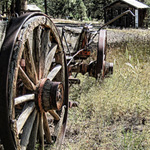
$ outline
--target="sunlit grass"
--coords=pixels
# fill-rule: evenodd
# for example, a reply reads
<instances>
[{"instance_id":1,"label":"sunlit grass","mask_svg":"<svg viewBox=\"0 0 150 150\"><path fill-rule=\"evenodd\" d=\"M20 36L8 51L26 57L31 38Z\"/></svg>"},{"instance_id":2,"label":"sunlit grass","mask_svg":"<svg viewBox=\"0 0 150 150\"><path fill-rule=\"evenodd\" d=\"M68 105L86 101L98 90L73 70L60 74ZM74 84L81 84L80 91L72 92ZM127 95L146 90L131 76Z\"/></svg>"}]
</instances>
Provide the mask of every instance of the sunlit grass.
<instances>
[{"instance_id":1,"label":"sunlit grass","mask_svg":"<svg viewBox=\"0 0 150 150\"><path fill-rule=\"evenodd\" d=\"M66 150L68 149L73 150L95 150L149 150L150 148L150 39L146 39L146 36L140 40L136 32L136 35L128 42L124 40L121 42L126 42L126 44L120 42L120 47L111 46L107 56L110 61L114 61L114 71L113 75L101 82L96 81L92 78L85 75L85 76L80 75L78 76L82 81L80 85L74 85L70 90L70 99L74 100L79 102L79 108L74 108L69 111L68 125L65 143L62 147Z\"/></svg>"}]
</instances>

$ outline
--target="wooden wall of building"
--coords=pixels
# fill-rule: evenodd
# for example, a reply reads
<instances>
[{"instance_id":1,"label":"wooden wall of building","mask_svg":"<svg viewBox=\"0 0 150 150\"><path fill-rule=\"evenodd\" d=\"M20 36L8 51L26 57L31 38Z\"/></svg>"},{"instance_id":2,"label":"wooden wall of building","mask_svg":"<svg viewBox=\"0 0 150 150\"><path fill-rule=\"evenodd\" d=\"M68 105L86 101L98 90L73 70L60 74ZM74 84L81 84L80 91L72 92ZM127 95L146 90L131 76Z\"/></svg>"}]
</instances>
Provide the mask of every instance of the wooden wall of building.
<instances>
[{"instance_id":1,"label":"wooden wall of building","mask_svg":"<svg viewBox=\"0 0 150 150\"><path fill-rule=\"evenodd\" d=\"M137 9L138 11L138 27L143 27L143 21L145 17L146 13L146 9L140 9L134 8L134 7L127 4L123 2L118 2L104 8L104 13L105 23L109 21L119 15L127 10L131 10L135 15L135 10ZM125 15L111 24L110 25L110 26L119 27L124 27L126 28L131 27L135 27L135 16L134 18L131 14L127 14Z\"/></svg>"}]
</instances>

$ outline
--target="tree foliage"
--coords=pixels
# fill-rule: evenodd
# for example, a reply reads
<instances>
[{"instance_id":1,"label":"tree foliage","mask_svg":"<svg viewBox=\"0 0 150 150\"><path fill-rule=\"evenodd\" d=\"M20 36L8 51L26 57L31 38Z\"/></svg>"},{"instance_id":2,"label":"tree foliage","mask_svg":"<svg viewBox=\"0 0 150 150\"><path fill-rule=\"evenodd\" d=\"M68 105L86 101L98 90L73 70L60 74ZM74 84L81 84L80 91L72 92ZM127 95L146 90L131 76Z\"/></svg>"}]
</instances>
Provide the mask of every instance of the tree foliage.
<instances>
[{"instance_id":1,"label":"tree foliage","mask_svg":"<svg viewBox=\"0 0 150 150\"><path fill-rule=\"evenodd\" d=\"M49 15L55 18L71 18L79 20L83 20L90 19L88 20L96 19L98 20L103 19L104 15L103 8L107 5L116 0L47 0L47 6L46 4L48 16ZM28 4L34 4L41 8L44 13L45 8L44 1L46 0L28 0ZM9 6L10 5L12 1L17 1L15 0L2 0L1 2L0 0L0 5L4 5L7 1ZM150 0L138 0L140 1L150 6ZM149 17L150 15L150 11L148 11Z\"/></svg>"},{"instance_id":2,"label":"tree foliage","mask_svg":"<svg viewBox=\"0 0 150 150\"><path fill-rule=\"evenodd\" d=\"M103 17L103 7L109 3L113 1L114 0L49 0L51 1L47 1L47 6L48 14L56 18L66 18L70 17L71 18L83 20L84 19L102 19ZM27 2L32 3L34 3L39 6L43 11L44 9L44 0L30 0Z\"/></svg>"}]
</instances>

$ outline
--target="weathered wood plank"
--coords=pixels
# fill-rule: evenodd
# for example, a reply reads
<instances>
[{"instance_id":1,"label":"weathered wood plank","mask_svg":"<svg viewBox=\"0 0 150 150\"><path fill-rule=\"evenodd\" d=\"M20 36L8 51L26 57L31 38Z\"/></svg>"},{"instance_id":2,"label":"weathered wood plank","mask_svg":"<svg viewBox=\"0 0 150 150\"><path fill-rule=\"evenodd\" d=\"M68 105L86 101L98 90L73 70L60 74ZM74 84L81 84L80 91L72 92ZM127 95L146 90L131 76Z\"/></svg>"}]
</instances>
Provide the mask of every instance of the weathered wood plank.
<instances>
[{"instance_id":1,"label":"weathered wood plank","mask_svg":"<svg viewBox=\"0 0 150 150\"><path fill-rule=\"evenodd\" d=\"M64 29L66 32L69 32L80 35L83 29L81 26L81 28L77 27L73 27L65 26Z\"/></svg>"}]
</instances>

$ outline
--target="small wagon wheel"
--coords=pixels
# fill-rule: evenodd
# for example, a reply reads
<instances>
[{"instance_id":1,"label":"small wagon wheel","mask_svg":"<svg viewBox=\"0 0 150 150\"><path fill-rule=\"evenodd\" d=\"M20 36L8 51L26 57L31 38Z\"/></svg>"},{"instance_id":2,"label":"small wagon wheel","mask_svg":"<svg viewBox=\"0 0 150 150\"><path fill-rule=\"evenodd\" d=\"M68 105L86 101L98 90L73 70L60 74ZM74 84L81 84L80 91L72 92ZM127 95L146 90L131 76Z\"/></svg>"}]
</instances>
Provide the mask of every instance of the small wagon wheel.
<instances>
[{"instance_id":1,"label":"small wagon wheel","mask_svg":"<svg viewBox=\"0 0 150 150\"><path fill-rule=\"evenodd\" d=\"M0 116L2 121L0 125L0 137L6 150L34 150L35 148L44 150L46 146L50 147L54 147L59 150L65 133L68 109L68 80L65 56L60 38L55 26L48 16L41 13L34 13L32 14L26 14L16 19L12 20L5 39L0 57L0 94Z\"/></svg>"},{"instance_id":2,"label":"small wagon wheel","mask_svg":"<svg viewBox=\"0 0 150 150\"><path fill-rule=\"evenodd\" d=\"M97 78L99 73L100 75L101 73L102 77L104 77L105 73L105 68L104 64L105 66L106 56L106 52L107 38L107 31L105 30L100 30L99 33L98 42L97 57L96 73Z\"/></svg>"}]
</instances>

